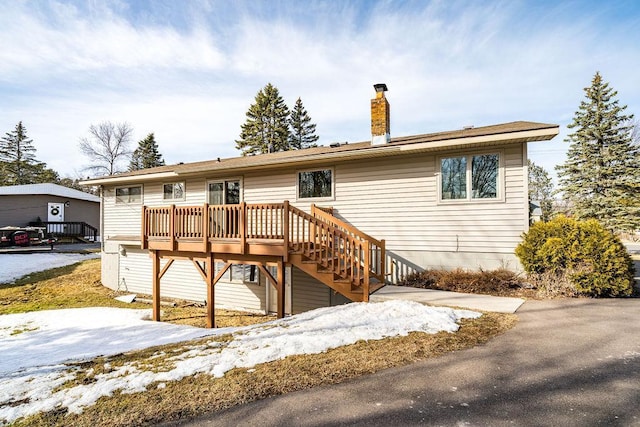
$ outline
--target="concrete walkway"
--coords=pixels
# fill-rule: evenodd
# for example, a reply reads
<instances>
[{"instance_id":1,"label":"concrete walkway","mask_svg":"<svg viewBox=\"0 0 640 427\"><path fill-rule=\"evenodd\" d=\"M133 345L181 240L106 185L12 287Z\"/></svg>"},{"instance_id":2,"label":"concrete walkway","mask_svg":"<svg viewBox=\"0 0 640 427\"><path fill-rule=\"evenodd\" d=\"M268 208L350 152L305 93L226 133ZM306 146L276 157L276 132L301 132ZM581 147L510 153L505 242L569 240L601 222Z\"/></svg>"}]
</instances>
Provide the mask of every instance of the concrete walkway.
<instances>
[{"instance_id":1,"label":"concrete walkway","mask_svg":"<svg viewBox=\"0 0 640 427\"><path fill-rule=\"evenodd\" d=\"M471 309L485 311L507 313L515 313L525 300L519 298L499 297L486 295L472 294L408 287L387 285L379 290L370 297L371 302L376 302L399 299L402 300L410 300L432 305L438 305Z\"/></svg>"},{"instance_id":2,"label":"concrete walkway","mask_svg":"<svg viewBox=\"0 0 640 427\"><path fill-rule=\"evenodd\" d=\"M171 425L194 426L400 426L640 426L640 299L597 300L575 299L574 300L528 301L518 310L519 323L513 329L481 346L402 367L394 368L336 385L324 386L245 404L195 420Z\"/></svg>"}]
</instances>

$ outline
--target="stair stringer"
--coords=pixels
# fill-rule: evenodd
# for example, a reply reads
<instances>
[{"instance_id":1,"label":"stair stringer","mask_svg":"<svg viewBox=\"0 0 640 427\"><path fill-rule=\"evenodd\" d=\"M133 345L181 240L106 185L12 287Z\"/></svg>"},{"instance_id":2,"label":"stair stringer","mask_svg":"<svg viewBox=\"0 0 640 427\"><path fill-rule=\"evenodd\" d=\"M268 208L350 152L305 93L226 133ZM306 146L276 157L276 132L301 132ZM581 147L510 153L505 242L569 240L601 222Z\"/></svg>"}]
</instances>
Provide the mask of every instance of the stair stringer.
<instances>
[{"instance_id":1,"label":"stair stringer","mask_svg":"<svg viewBox=\"0 0 640 427\"><path fill-rule=\"evenodd\" d=\"M341 282L335 279L335 274L331 271L323 271L319 270L320 264L313 262L309 262L309 259L301 254L297 253L289 253L289 260L290 263L317 280L354 302L362 302L368 300L368 295L365 295L361 287L353 289L350 283Z\"/></svg>"}]
</instances>

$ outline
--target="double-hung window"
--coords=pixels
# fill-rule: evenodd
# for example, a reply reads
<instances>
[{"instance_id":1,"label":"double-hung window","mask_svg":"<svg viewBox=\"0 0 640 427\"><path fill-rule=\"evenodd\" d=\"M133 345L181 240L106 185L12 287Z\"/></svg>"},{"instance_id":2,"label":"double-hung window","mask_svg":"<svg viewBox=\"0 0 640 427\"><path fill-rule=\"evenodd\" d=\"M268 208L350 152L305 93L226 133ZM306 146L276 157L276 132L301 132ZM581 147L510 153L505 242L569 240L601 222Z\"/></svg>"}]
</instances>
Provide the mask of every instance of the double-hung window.
<instances>
[{"instance_id":1,"label":"double-hung window","mask_svg":"<svg viewBox=\"0 0 640 427\"><path fill-rule=\"evenodd\" d=\"M440 159L440 201L455 201L496 200L501 197L500 180L500 153L491 153L487 154L467 155L444 157Z\"/></svg>"},{"instance_id":2,"label":"double-hung window","mask_svg":"<svg viewBox=\"0 0 640 427\"><path fill-rule=\"evenodd\" d=\"M297 190L298 199L306 199L333 198L334 179L332 169L321 169L317 170L302 171L298 173Z\"/></svg>"},{"instance_id":3,"label":"double-hung window","mask_svg":"<svg viewBox=\"0 0 640 427\"><path fill-rule=\"evenodd\" d=\"M163 200L184 200L185 194L185 186L183 182L179 182L177 183L168 183L163 185Z\"/></svg>"},{"instance_id":4,"label":"double-hung window","mask_svg":"<svg viewBox=\"0 0 640 427\"><path fill-rule=\"evenodd\" d=\"M133 186L129 187L120 187L115 189L116 195L116 204L127 203L141 203L142 199L142 186Z\"/></svg>"}]
</instances>

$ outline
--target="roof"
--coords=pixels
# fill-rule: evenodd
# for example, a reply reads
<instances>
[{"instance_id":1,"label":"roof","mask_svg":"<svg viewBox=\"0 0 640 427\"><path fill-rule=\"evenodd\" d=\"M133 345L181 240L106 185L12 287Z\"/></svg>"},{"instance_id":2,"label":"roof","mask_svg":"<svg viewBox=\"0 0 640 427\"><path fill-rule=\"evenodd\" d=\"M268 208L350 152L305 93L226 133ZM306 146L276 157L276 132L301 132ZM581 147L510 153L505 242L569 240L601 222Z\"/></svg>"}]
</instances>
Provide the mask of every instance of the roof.
<instances>
[{"instance_id":1,"label":"roof","mask_svg":"<svg viewBox=\"0 0 640 427\"><path fill-rule=\"evenodd\" d=\"M13 186L0 186L0 196L23 195L51 195L71 199L82 200L100 203L100 197L84 192L52 183L42 183L40 184L15 185Z\"/></svg>"},{"instance_id":2,"label":"roof","mask_svg":"<svg viewBox=\"0 0 640 427\"><path fill-rule=\"evenodd\" d=\"M559 133L559 125L522 121L450 131L392 138L388 144L372 145L370 141L354 143L339 143L306 149L213 160L164 166L91 179L81 182L85 185L96 185L135 182L201 175L207 173L225 173L271 169L293 166L299 167L312 164L401 155L420 152L437 151L488 146L512 142L525 142L550 140Z\"/></svg>"}]
</instances>

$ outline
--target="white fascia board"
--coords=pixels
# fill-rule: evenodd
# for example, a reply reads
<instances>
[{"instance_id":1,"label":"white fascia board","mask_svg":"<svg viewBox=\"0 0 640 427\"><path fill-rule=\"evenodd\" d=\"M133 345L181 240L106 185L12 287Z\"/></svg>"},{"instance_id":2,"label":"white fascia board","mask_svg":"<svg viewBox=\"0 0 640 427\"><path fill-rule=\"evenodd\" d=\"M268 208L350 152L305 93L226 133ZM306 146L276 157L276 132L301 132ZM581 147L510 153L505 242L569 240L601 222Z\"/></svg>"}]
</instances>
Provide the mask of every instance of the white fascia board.
<instances>
[{"instance_id":1,"label":"white fascia board","mask_svg":"<svg viewBox=\"0 0 640 427\"><path fill-rule=\"evenodd\" d=\"M171 171L169 172L154 173L142 175L136 175L117 177L104 177L85 180L80 182L81 185L91 186L94 185L103 185L135 183L154 180L160 180L168 178L176 177L179 175L175 172Z\"/></svg>"}]
</instances>

